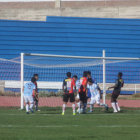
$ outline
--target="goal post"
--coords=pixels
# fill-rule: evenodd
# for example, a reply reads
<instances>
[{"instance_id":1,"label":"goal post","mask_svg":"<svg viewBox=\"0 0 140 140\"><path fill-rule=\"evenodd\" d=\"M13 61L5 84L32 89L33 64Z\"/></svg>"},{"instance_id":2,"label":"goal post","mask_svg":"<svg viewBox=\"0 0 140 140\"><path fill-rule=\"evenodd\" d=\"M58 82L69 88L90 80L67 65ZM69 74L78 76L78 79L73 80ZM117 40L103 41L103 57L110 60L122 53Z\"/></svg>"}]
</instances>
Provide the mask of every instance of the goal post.
<instances>
[{"instance_id":1,"label":"goal post","mask_svg":"<svg viewBox=\"0 0 140 140\"><path fill-rule=\"evenodd\" d=\"M21 53L21 109L25 108L24 107L23 96L23 85L30 80L34 73L38 73L39 75L38 87L43 94L45 94L41 96L42 103L42 107L46 105L44 98L43 100L44 95L49 94L53 91L53 95L57 90L57 93L62 90L62 82L65 77L66 72L70 71L73 75L78 75L78 78L82 77L83 70L84 71L90 71L101 88L103 92L103 103L106 103L106 91L108 94L107 88L112 85L114 84L115 80L117 77L117 73L121 71L122 72L124 73L124 77L127 86L122 89L127 92L130 91L135 91L136 93L136 87L138 91L139 90L139 86L140 81L137 80L136 76L138 75L140 66L140 58L118 57L106 57L104 49L101 57L83 56L60 55L47 54L27 53ZM130 77L136 74L135 78L129 80ZM137 69L134 67L138 66L137 67ZM132 68L134 68L137 70L135 70Z\"/></svg>"},{"instance_id":2,"label":"goal post","mask_svg":"<svg viewBox=\"0 0 140 140\"><path fill-rule=\"evenodd\" d=\"M103 50L103 59L102 57L103 63L103 102L105 105L105 101L106 91L106 66L105 62L106 64L105 60L106 62L105 57L105 50Z\"/></svg>"},{"instance_id":3,"label":"goal post","mask_svg":"<svg viewBox=\"0 0 140 140\"><path fill-rule=\"evenodd\" d=\"M20 93L21 91L21 109L25 108L24 107L24 101L23 97L24 99L23 93L24 95L23 91L24 83L24 53L21 53L21 82L20 80L21 83L20 84L21 88L20 86L21 90Z\"/></svg>"}]
</instances>

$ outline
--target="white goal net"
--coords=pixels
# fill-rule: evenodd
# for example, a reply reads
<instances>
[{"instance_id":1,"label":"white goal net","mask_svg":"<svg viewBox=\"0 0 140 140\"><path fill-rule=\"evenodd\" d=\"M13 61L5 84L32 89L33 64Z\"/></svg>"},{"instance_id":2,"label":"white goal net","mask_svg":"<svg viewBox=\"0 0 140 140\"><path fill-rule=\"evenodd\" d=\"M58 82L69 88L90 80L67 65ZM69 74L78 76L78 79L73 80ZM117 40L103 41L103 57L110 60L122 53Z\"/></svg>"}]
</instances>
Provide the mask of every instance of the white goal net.
<instances>
[{"instance_id":1,"label":"white goal net","mask_svg":"<svg viewBox=\"0 0 140 140\"><path fill-rule=\"evenodd\" d=\"M103 52L103 56L99 57L72 56L62 55L33 54L26 54L22 53L21 58L17 58L9 60L5 59L0 59L0 106L15 106L19 107L20 106L22 110L24 106L23 95L23 86L26 82L30 81L34 74L39 74L39 80L37 81L39 90L39 106L43 106L56 107L62 105L62 83L66 76L66 72L71 72L72 76L77 75L79 80L82 77L83 71L90 71L94 80L100 87L102 91L103 95L102 102L107 102L105 103L110 104L110 98L108 93L110 93L113 91L107 91L108 87L114 85L118 72L123 72L123 77L125 84L121 92L122 96L120 100L122 100L122 106L135 107L140 107L136 105L139 97L135 96L140 92L140 58L133 58L105 57L105 52ZM131 101L135 101L135 105L129 102L125 103L125 101ZM130 96L124 100L129 94Z\"/></svg>"}]
</instances>

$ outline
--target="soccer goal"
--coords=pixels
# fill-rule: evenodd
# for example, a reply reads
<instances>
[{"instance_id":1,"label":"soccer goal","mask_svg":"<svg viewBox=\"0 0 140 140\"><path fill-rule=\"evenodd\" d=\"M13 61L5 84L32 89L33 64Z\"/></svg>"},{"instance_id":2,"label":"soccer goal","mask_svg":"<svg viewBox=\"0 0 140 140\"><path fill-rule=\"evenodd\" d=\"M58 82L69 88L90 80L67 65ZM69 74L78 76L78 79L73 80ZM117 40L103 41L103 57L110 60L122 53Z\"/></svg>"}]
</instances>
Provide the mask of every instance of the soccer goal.
<instances>
[{"instance_id":1,"label":"soccer goal","mask_svg":"<svg viewBox=\"0 0 140 140\"><path fill-rule=\"evenodd\" d=\"M65 78L66 78L66 73L71 71L72 75L72 76L77 75L78 79L82 77L83 71L91 71L92 75L93 75L95 80L97 80L99 84L100 83L105 83L105 81L103 82L103 71L103 60L99 57L90 57L78 56L58 55L37 54L23 54L22 52L21 57L21 110L23 107L23 84L30 80L34 73L40 74L39 75L38 86L40 90L40 105L43 106L60 106L62 105L62 101L61 97L63 93L62 92L62 83ZM105 89L104 92L105 94Z\"/></svg>"},{"instance_id":2,"label":"soccer goal","mask_svg":"<svg viewBox=\"0 0 140 140\"><path fill-rule=\"evenodd\" d=\"M140 58L131 58L121 57L123 58L115 57L107 57L105 56L105 52L103 49L103 53L101 57L97 57L77 56L61 55L39 54L33 54L35 53L27 54L21 53L21 108L22 110L24 106L23 97L23 87L24 83L28 82L35 73L39 74L38 86L39 90L40 98L40 106L60 106L62 105L62 101L61 97L63 93L62 92L62 83L65 77L67 72L71 72L73 76L74 75L77 75L79 80L81 76L82 78L83 71L91 71L92 75L92 76L96 82L97 82L101 89L103 94L102 102L105 103L106 101L106 93L108 93L112 91L107 91L108 87L114 85L118 72L123 72L123 77L125 82L125 86L123 88L121 93L129 95L130 94L137 93L140 89L140 77L139 79L140 71Z\"/></svg>"}]
</instances>

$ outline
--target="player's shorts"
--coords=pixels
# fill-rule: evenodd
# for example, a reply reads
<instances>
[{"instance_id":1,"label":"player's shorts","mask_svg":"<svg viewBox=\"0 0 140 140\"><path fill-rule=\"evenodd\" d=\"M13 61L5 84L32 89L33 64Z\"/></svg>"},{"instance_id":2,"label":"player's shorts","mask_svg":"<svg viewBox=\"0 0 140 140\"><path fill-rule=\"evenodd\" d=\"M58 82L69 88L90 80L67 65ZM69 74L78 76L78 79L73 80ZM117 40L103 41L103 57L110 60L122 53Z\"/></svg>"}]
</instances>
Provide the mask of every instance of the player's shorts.
<instances>
[{"instance_id":1,"label":"player's shorts","mask_svg":"<svg viewBox=\"0 0 140 140\"><path fill-rule=\"evenodd\" d=\"M115 94L112 94L111 98L111 102L117 102L117 99L119 95Z\"/></svg>"},{"instance_id":2,"label":"player's shorts","mask_svg":"<svg viewBox=\"0 0 140 140\"><path fill-rule=\"evenodd\" d=\"M76 97L77 101L78 100L80 99L79 92Z\"/></svg>"},{"instance_id":3,"label":"player's shorts","mask_svg":"<svg viewBox=\"0 0 140 140\"><path fill-rule=\"evenodd\" d=\"M91 97L90 104L96 104L94 103L99 104L100 104L100 95L98 93L95 97Z\"/></svg>"},{"instance_id":4,"label":"player's shorts","mask_svg":"<svg viewBox=\"0 0 140 140\"><path fill-rule=\"evenodd\" d=\"M120 90L114 90L111 97L111 102L117 102L117 99L120 94Z\"/></svg>"},{"instance_id":5,"label":"player's shorts","mask_svg":"<svg viewBox=\"0 0 140 140\"><path fill-rule=\"evenodd\" d=\"M30 96L24 96L25 103L30 103L28 102L32 103L35 102L33 100L33 96L32 95Z\"/></svg>"},{"instance_id":6,"label":"player's shorts","mask_svg":"<svg viewBox=\"0 0 140 140\"><path fill-rule=\"evenodd\" d=\"M37 98L34 96L33 98L34 102L38 102Z\"/></svg>"},{"instance_id":7,"label":"player's shorts","mask_svg":"<svg viewBox=\"0 0 140 140\"><path fill-rule=\"evenodd\" d=\"M87 99L86 92L79 92L80 101L84 103L87 103Z\"/></svg>"},{"instance_id":8,"label":"player's shorts","mask_svg":"<svg viewBox=\"0 0 140 140\"><path fill-rule=\"evenodd\" d=\"M74 93L70 93L72 94L64 94L63 97L63 101L66 102L70 101L71 102L75 102L75 98Z\"/></svg>"},{"instance_id":9,"label":"player's shorts","mask_svg":"<svg viewBox=\"0 0 140 140\"><path fill-rule=\"evenodd\" d=\"M91 98L91 94L89 90L88 89L87 97L90 98Z\"/></svg>"},{"instance_id":10,"label":"player's shorts","mask_svg":"<svg viewBox=\"0 0 140 140\"><path fill-rule=\"evenodd\" d=\"M100 104L100 94L98 94L94 97L96 98L96 103L99 104Z\"/></svg>"}]
</instances>

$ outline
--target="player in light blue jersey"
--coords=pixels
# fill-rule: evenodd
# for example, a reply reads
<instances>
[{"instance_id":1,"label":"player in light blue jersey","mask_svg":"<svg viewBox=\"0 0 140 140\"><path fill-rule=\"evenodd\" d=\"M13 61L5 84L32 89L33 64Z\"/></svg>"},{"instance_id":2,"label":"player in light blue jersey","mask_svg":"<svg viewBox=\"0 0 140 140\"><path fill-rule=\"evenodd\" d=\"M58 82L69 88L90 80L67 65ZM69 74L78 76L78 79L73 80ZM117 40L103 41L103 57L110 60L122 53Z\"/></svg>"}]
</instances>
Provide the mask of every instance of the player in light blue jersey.
<instances>
[{"instance_id":1,"label":"player in light blue jersey","mask_svg":"<svg viewBox=\"0 0 140 140\"><path fill-rule=\"evenodd\" d=\"M87 92L90 92L91 98L89 103L90 105L90 112L93 112L93 107L95 103L99 106L104 106L107 111L108 109L108 105L106 104L100 103L100 92L97 84L95 82L94 84L92 78L90 78L88 79Z\"/></svg>"},{"instance_id":2,"label":"player in light blue jersey","mask_svg":"<svg viewBox=\"0 0 140 140\"><path fill-rule=\"evenodd\" d=\"M24 86L24 98L26 105L26 113L29 114L29 109L33 114L33 107L34 103L33 98L33 93L37 92L35 90L36 88L34 82L35 84L36 79L33 77L32 76L31 82L26 83Z\"/></svg>"}]
</instances>

